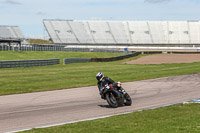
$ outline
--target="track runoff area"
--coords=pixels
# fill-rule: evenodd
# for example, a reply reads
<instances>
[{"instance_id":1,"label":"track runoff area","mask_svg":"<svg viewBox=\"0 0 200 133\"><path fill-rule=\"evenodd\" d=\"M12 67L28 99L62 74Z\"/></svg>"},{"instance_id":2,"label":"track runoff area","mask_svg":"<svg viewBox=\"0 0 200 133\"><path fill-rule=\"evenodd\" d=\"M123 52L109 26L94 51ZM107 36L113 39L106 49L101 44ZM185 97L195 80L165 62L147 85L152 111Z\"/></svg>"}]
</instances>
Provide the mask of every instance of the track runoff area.
<instances>
[{"instance_id":1,"label":"track runoff area","mask_svg":"<svg viewBox=\"0 0 200 133\"><path fill-rule=\"evenodd\" d=\"M28 130L34 128L39 128L48 127L65 124L88 120L91 120L108 117L115 115L124 114L133 112L141 110L152 109L156 108L190 101L199 102L200 92L200 74L190 74L192 75L173 76L169 77L146 80L132 82L122 83L123 86L133 99L133 105L129 106L121 107L113 109L114 108L109 108L107 102L101 99L100 98L97 87L95 86L62 90L42 92L24 94L4 96L0 97L1 104L0 105L0 132L15 132Z\"/></svg>"}]
</instances>

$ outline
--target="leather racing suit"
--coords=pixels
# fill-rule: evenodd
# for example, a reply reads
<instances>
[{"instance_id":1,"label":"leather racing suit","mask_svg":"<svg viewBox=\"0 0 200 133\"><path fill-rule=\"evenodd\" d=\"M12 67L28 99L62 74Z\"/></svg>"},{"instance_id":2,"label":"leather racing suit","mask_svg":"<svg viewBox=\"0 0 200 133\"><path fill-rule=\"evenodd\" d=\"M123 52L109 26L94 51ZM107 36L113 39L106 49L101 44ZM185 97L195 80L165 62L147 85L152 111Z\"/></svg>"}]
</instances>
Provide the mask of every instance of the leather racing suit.
<instances>
[{"instance_id":1,"label":"leather racing suit","mask_svg":"<svg viewBox=\"0 0 200 133\"><path fill-rule=\"evenodd\" d=\"M99 92L101 96L102 99L106 99L105 98L103 94L103 87L106 85L112 84L114 86L118 88L117 89L120 91L124 92L125 94L125 91L122 87L117 87L117 85L118 84L114 82L111 78L107 77L103 77L103 78L100 82L99 80L97 84L99 91Z\"/></svg>"}]
</instances>

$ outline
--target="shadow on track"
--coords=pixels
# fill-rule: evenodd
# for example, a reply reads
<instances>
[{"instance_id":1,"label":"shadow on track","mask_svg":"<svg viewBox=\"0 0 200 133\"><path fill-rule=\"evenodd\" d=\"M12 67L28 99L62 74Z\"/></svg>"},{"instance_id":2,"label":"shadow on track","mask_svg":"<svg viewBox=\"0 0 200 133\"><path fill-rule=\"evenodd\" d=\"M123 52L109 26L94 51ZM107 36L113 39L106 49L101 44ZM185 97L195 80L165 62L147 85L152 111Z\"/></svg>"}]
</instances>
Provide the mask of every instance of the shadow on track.
<instances>
[{"instance_id":1,"label":"shadow on track","mask_svg":"<svg viewBox=\"0 0 200 133\"><path fill-rule=\"evenodd\" d=\"M107 105L98 105L99 107L106 108L113 108L111 106Z\"/></svg>"},{"instance_id":2,"label":"shadow on track","mask_svg":"<svg viewBox=\"0 0 200 133\"><path fill-rule=\"evenodd\" d=\"M100 107L105 108L107 108L116 109L114 108L109 105L97 105ZM120 107L124 107L124 105L120 105L119 107L118 105L118 109Z\"/></svg>"}]
</instances>

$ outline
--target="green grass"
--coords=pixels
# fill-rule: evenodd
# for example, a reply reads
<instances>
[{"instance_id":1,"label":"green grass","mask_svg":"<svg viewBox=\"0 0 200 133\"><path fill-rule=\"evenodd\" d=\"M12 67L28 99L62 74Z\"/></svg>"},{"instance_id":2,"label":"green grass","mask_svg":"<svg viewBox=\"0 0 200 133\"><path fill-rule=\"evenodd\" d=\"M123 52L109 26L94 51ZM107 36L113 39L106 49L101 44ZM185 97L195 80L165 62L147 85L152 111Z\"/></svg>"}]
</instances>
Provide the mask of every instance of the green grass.
<instances>
[{"instance_id":1,"label":"green grass","mask_svg":"<svg viewBox=\"0 0 200 133\"><path fill-rule=\"evenodd\" d=\"M22 60L39 59L45 59L60 58L62 63L64 57L65 58L100 58L113 57L121 55L125 55L124 54L116 53L105 53L87 52L74 52L56 51L23 51L20 52L16 51L0 51L0 61L11 60Z\"/></svg>"},{"instance_id":2,"label":"green grass","mask_svg":"<svg viewBox=\"0 0 200 133\"><path fill-rule=\"evenodd\" d=\"M114 116L102 119L87 121L70 124L63 125L54 127L39 129L35 129L24 132L33 133L88 133L199 133L200 131L200 104L196 103L197 104L193 103L194 104L181 104L165 107L155 109L151 110L147 110L135 112L128 114L116 116Z\"/></svg>"},{"instance_id":3,"label":"green grass","mask_svg":"<svg viewBox=\"0 0 200 133\"><path fill-rule=\"evenodd\" d=\"M140 56L120 61L96 63L77 63L65 65L60 64L58 65L38 67L22 68L0 69L0 95L16 94L23 93L52 90L86 86L96 85L96 81L95 77L96 73L100 71L115 80L123 82L140 80L179 75L198 73L200 73L200 63L163 64L155 65L132 65L122 63L125 61L138 58L145 55L140 55ZM147 110L124 115L110 117L108 118L82 122L43 129L35 129L26 132L33 132L41 133L45 132L60 133L81 133L85 132L90 133L131 133L172 133L176 132L181 133L196 133L200 132L200 104L180 104L172 106L160 108L152 110ZM0 60L13 60L36 59L59 58L88 58L117 56L118 54L90 53L62 52L18 52L9 51L5 52L0 52Z\"/></svg>"},{"instance_id":4,"label":"green grass","mask_svg":"<svg viewBox=\"0 0 200 133\"><path fill-rule=\"evenodd\" d=\"M96 63L92 62L88 63L76 63L65 65L60 64L58 65L38 67L24 68L20 68L0 69L0 95L16 94L23 93L33 92L62 89L78 87L89 86L96 85L96 81L95 76L97 72L103 72L105 76L109 76L114 80L123 82L140 80L156 78L169 76L189 74L198 73L200 72L200 63L193 63L171 64L149 65L137 65L123 64L124 61L130 60L141 57L142 55L128 59L122 61L108 62L102 62ZM38 58L38 59L42 58L43 59L48 57L51 58L54 56L57 58L71 57L81 57L85 58L92 57L106 57L115 55L117 54L113 54L95 53L89 53L61 52L29 52L25 52L19 53L10 51L9 53L5 52L8 58L12 60L16 58L19 59ZM7 60L5 56L1 56L3 52L0 52L0 60ZM46 56L39 56L43 54L46 53Z\"/></svg>"}]
</instances>

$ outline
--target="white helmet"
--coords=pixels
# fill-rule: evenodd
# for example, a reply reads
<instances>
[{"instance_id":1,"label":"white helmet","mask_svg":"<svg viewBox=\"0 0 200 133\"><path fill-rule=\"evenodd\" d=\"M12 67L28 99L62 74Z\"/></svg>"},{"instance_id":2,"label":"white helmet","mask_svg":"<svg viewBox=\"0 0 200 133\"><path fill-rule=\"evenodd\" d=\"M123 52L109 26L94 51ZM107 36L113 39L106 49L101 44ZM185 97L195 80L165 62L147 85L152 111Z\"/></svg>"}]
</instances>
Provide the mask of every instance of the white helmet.
<instances>
[{"instance_id":1,"label":"white helmet","mask_svg":"<svg viewBox=\"0 0 200 133\"><path fill-rule=\"evenodd\" d=\"M99 82L100 81L102 80L104 76L103 73L100 72L96 74L96 78Z\"/></svg>"}]
</instances>

